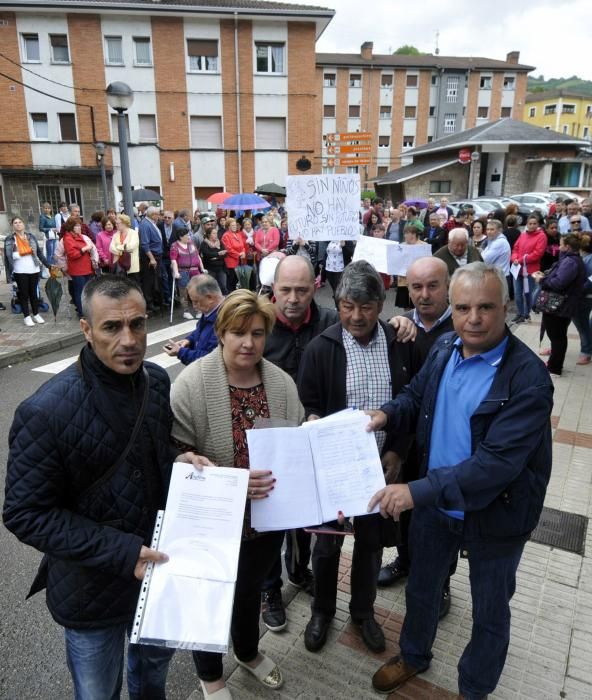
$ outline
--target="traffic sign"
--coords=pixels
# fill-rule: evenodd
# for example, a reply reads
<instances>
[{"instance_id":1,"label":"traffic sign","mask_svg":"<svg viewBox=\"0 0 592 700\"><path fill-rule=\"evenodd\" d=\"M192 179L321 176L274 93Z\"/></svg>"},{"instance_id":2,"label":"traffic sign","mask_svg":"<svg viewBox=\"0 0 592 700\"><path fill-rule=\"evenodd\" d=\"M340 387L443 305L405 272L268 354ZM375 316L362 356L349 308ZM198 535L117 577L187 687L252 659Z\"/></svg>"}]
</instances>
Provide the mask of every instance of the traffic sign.
<instances>
[{"instance_id":1,"label":"traffic sign","mask_svg":"<svg viewBox=\"0 0 592 700\"><path fill-rule=\"evenodd\" d=\"M347 145L328 145L327 150L328 154L332 155L341 154L371 153L373 147L369 144L349 144Z\"/></svg>"},{"instance_id":2,"label":"traffic sign","mask_svg":"<svg viewBox=\"0 0 592 700\"><path fill-rule=\"evenodd\" d=\"M372 138L372 134L369 132L346 132L344 133L333 133L327 134L327 141L330 143L334 142L355 141L370 141Z\"/></svg>"},{"instance_id":3,"label":"traffic sign","mask_svg":"<svg viewBox=\"0 0 592 700\"><path fill-rule=\"evenodd\" d=\"M352 157L348 157L344 158L327 158L327 166L332 167L336 166L349 167L365 165L369 165L372 159L365 157L360 158Z\"/></svg>"}]
</instances>

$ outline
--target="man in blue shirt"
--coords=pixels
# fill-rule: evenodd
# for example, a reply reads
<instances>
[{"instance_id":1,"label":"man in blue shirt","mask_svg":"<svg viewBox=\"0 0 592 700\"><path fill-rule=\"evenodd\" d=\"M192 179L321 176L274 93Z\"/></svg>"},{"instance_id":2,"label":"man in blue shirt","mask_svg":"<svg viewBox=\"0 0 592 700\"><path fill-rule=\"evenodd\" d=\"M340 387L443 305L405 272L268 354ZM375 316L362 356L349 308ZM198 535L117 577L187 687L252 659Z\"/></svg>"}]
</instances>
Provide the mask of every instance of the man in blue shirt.
<instances>
[{"instance_id":1,"label":"man in blue shirt","mask_svg":"<svg viewBox=\"0 0 592 700\"><path fill-rule=\"evenodd\" d=\"M162 262L163 244L161 233L158 224L160 211L157 207L149 206L145 216L140 223L139 227L140 247L140 270L142 291L146 301L148 313L154 312L156 306L161 303L160 268Z\"/></svg>"},{"instance_id":2,"label":"man in blue shirt","mask_svg":"<svg viewBox=\"0 0 592 700\"><path fill-rule=\"evenodd\" d=\"M182 341L170 341L163 349L170 356L176 356L183 364L187 365L208 354L219 344L214 328L220 306L225 299L215 278L207 274L194 276L188 284L187 291L189 297L195 310L202 314L194 331Z\"/></svg>"},{"instance_id":3,"label":"man in blue shirt","mask_svg":"<svg viewBox=\"0 0 592 700\"><path fill-rule=\"evenodd\" d=\"M413 553L406 592L406 615L400 638L401 653L382 666L372 678L375 690L390 693L430 666L437 627L441 587L459 550L468 559L473 607L472 636L458 664L460 694L468 700L483 698L494 690L504 667L510 635L510 601L515 590L517 570L526 540L538 522L551 470L551 415L553 387L543 364L522 342L510 334L505 324L508 291L503 272L498 267L477 262L456 270L449 287L455 333L444 335L434 346L421 371L399 395L373 414L371 428L397 434L415 431L421 463L417 480L384 487L370 501L369 510L378 505L383 516L398 519L402 512L414 508L409 540Z\"/></svg>"}]
</instances>

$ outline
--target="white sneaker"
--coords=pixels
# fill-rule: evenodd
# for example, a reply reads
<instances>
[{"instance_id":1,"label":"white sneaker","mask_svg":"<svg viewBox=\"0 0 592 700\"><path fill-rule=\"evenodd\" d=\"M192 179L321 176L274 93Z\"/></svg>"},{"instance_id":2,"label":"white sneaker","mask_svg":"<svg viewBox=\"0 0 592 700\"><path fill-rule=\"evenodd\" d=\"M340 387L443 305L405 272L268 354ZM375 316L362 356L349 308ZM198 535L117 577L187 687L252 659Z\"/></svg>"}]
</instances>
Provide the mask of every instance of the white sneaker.
<instances>
[{"instance_id":1,"label":"white sneaker","mask_svg":"<svg viewBox=\"0 0 592 700\"><path fill-rule=\"evenodd\" d=\"M28 316L24 318L24 324L29 327L31 327L35 325L35 324L31 316Z\"/></svg>"},{"instance_id":2,"label":"white sneaker","mask_svg":"<svg viewBox=\"0 0 592 700\"><path fill-rule=\"evenodd\" d=\"M36 323L41 324L45 323L44 319L38 314L37 314L33 316L33 319Z\"/></svg>"},{"instance_id":3,"label":"white sneaker","mask_svg":"<svg viewBox=\"0 0 592 700\"><path fill-rule=\"evenodd\" d=\"M185 311L183 314L183 318L187 320L194 320L194 316L189 311Z\"/></svg>"}]
</instances>

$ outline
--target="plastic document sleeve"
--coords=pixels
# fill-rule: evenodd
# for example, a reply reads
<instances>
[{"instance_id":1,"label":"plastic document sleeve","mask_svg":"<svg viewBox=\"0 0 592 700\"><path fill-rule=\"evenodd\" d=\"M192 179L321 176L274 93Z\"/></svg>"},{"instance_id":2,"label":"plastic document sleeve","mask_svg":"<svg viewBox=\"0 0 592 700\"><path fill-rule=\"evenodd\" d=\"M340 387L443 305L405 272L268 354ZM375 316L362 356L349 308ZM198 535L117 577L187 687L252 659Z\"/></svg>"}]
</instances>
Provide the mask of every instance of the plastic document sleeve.
<instances>
[{"instance_id":1,"label":"plastic document sleeve","mask_svg":"<svg viewBox=\"0 0 592 700\"><path fill-rule=\"evenodd\" d=\"M148 565L141 587L132 629L131 642L176 648L221 652L227 652L249 471L231 468L207 467L200 473L188 464L174 464L166 511L160 511L156 521L151 547L164 552L170 557L168 562Z\"/></svg>"}]
</instances>

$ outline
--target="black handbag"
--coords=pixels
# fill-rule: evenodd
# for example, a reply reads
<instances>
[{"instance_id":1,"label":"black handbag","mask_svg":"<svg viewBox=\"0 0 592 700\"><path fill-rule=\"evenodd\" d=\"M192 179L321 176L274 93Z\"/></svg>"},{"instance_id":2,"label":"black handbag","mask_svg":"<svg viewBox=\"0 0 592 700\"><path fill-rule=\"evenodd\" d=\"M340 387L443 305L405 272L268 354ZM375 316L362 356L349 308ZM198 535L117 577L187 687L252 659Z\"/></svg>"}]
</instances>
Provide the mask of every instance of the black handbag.
<instances>
[{"instance_id":1,"label":"black handbag","mask_svg":"<svg viewBox=\"0 0 592 700\"><path fill-rule=\"evenodd\" d=\"M567 299L568 295L562 293L549 290L540 290L535 303L535 311L550 314L558 314L561 310Z\"/></svg>"}]
</instances>

